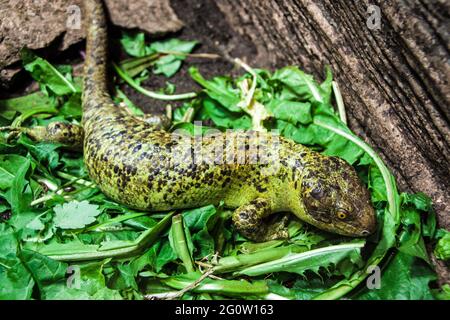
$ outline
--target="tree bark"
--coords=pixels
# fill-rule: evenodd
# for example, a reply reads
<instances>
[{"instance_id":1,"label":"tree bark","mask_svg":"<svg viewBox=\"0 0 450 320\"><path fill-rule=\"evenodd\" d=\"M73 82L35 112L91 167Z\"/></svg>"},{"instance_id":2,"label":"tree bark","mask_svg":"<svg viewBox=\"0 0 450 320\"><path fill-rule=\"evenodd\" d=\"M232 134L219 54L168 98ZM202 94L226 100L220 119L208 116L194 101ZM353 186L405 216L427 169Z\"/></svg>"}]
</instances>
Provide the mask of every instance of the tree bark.
<instances>
[{"instance_id":1,"label":"tree bark","mask_svg":"<svg viewBox=\"0 0 450 320\"><path fill-rule=\"evenodd\" d=\"M172 6L188 27L200 34L208 35L206 42L219 44L218 49L244 58L253 66L271 68L294 64L319 77L323 76L325 66L330 64L343 95L350 127L361 136L379 152L395 175L401 190L416 192L422 191L432 197L440 226L450 230L449 200L450 180L450 131L449 127L450 77L450 3L443 1L400 0L392 1L299 0L249 1L219 0L215 1L202 0L192 1L189 7L180 12L180 0L171 0ZM373 29L373 13L367 10L371 4L380 8L380 29Z\"/></svg>"}]
</instances>

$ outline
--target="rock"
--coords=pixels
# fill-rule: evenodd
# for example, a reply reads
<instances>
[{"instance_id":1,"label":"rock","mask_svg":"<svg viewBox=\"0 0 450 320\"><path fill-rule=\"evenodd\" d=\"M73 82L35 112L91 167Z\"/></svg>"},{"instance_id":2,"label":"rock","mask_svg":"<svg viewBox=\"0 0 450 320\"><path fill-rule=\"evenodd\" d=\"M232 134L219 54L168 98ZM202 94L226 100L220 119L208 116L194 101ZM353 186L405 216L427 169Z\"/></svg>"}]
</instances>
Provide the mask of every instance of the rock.
<instances>
[{"instance_id":1,"label":"rock","mask_svg":"<svg viewBox=\"0 0 450 320\"><path fill-rule=\"evenodd\" d=\"M169 0L142 0L138 1L120 0L105 0L107 6L110 13L110 17L113 23L119 26L130 28L139 28L151 34L163 34L180 30L183 25L182 21L178 19L171 7Z\"/></svg>"},{"instance_id":2,"label":"rock","mask_svg":"<svg viewBox=\"0 0 450 320\"><path fill-rule=\"evenodd\" d=\"M52 1L40 0L7 0L2 2L0 9L0 83L8 83L18 70L17 66L13 68L8 67L20 60L19 52L24 46L34 49L44 48L56 43L56 49L63 50L83 39L84 35L83 11L82 0L56 0ZM127 28L139 28L151 34L161 34L178 31L183 25L170 6L169 0L136 0L132 1L122 0L106 0L106 5L112 22L116 25Z\"/></svg>"}]
</instances>

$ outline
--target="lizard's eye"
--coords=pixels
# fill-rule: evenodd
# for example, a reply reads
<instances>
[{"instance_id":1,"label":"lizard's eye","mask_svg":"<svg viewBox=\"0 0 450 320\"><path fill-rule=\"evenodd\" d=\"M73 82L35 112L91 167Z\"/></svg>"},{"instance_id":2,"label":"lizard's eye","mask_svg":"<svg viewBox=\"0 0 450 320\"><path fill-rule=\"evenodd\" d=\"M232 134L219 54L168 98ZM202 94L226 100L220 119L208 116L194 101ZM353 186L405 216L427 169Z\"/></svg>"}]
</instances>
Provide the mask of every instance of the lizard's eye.
<instances>
[{"instance_id":1,"label":"lizard's eye","mask_svg":"<svg viewBox=\"0 0 450 320\"><path fill-rule=\"evenodd\" d=\"M338 218L342 220L346 218L347 218L347 213L346 211L342 209L338 209L337 214L336 214Z\"/></svg>"}]
</instances>

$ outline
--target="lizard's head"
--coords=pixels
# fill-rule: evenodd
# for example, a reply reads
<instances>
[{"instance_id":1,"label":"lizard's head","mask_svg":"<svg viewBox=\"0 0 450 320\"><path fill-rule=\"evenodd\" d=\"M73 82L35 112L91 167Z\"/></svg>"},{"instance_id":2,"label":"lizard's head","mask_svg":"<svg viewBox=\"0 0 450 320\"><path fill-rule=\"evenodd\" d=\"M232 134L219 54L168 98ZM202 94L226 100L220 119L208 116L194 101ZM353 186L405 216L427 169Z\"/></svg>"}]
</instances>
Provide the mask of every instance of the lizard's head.
<instances>
[{"instance_id":1,"label":"lizard's head","mask_svg":"<svg viewBox=\"0 0 450 320\"><path fill-rule=\"evenodd\" d=\"M369 192L360 180L354 168L345 161L336 157L321 157L315 162L318 163L318 167L308 168L307 173L302 179L302 184L301 197L309 222L313 225L321 229L338 234L349 236L367 236L374 232L376 228L376 221L375 212L371 204Z\"/></svg>"}]
</instances>

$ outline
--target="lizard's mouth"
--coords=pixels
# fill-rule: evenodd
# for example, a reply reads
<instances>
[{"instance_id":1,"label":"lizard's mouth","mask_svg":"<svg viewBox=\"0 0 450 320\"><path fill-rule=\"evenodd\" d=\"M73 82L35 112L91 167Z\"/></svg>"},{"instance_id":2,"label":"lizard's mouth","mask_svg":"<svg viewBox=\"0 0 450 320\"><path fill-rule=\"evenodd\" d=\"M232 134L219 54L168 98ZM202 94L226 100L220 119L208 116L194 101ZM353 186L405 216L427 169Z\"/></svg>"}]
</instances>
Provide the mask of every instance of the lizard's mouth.
<instances>
[{"instance_id":1,"label":"lizard's mouth","mask_svg":"<svg viewBox=\"0 0 450 320\"><path fill-rule=\"evenodd\" d=\"M334 226L335 229L334 232L341 235L355 237L364 237L368 236L374 232L376 228L375 229L376 225L374 223L366 224L365 223L361 224L355 225L348 223L336 223Z\"/></svg>"},{"instance_id":2,"label":"lizard's mouth","mask_svg":"<svg viewBox=\"0 0 450 320\"><path fill-rule=\"evenodd\" d=\"M372 225L362 226L364 225L355 225L348 222L334 221L330 218L331 219L323 219L323 215L319 215L315 217L310 216L311 220L309 223L320 229L324 230L328 232L345 236L354 237L363 237L368 236L374 232L374 228L372 228Z\"/></svg>"}]
</instances>

